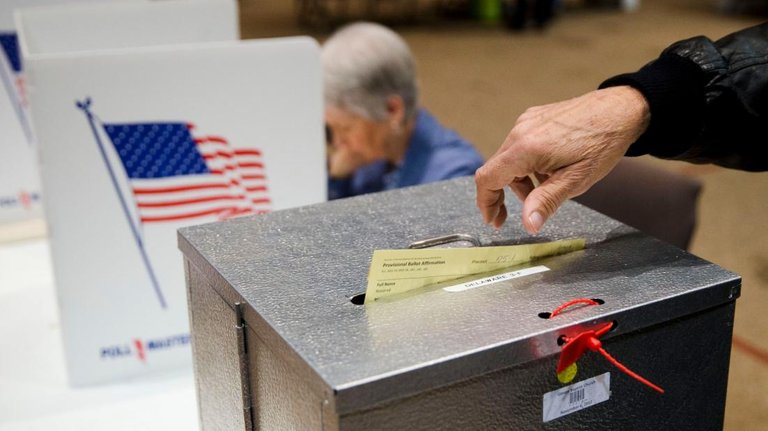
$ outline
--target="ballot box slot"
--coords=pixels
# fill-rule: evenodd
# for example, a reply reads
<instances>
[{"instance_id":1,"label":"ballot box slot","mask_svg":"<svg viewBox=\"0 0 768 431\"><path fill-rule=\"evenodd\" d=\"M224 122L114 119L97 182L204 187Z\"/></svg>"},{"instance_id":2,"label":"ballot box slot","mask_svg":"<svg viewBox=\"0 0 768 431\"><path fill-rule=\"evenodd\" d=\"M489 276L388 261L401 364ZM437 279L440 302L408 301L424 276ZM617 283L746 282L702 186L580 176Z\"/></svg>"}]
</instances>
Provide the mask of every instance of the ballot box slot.
<instances>
[{"instance_id":1,"label":"ballot box slot","mask_svg":"<svg viewBox=\"0 0 768 431\"><path fill-rule=\"evenodd\" d=\"M355 305L363 305L364 303L366 294L363 292L364 293L359 293L354 295L350 297L350 302Z\"/></svg>"},{"instance_id":2,"label":"ballot box slot","mask_svg":"<svg viewBox=\"0 0 768 431\"><path fill-rule=\"evenodd\" d=\"M538 317L542 318L543 319L548 319L552 317L553 312L547 311L546 312L542 312L538 313ZM598 298L590 298L590 300L598 304L596 305L601 305L605 303L606 302L602 299Z\"/></svg>"},{"instance_id":3,"label":"ballot box slot","mask_svg":"<svg viewBox=\"0 0 768 431\"><path fill-rule=\"evenodd\" d=\"M478 247L482 246L481 241L474 235L463 233L454 233L425 239L423 240L415 241L408 245L408 249L418 249L431 248L439 246L458 247ZM361 292L352 295L349 299L352 304L357 305L364 305L366 296L365 292Z\"/></svg>"}]
</instances>

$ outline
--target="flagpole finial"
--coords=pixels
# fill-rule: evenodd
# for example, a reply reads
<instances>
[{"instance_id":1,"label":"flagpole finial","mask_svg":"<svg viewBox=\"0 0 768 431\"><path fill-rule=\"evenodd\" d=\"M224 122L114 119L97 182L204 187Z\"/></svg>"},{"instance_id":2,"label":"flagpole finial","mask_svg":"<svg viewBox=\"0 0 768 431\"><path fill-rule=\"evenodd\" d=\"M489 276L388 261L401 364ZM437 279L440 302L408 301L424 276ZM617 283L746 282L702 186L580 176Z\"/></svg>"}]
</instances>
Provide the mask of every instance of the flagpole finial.
<instances>
[{"instance_id":1,"label":"flagpole finial","mask_svg":"<svg viewBox=\"0 0 768 431\"><path fill-rule=\"evenodd\" d=\"M80 109L84 111L89 112L90 104L91 106L92 101L90 97L86 97L85 100L81 101L76 101L76 106Z\"/></svg>"}]
</instances>

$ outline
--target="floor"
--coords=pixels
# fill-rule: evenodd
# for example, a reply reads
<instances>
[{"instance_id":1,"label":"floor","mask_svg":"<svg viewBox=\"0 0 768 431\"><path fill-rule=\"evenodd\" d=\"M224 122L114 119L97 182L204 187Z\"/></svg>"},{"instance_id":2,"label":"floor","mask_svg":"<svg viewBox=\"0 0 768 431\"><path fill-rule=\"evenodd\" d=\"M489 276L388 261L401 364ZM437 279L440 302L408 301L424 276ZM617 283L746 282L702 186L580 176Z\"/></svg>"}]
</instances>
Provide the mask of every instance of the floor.
<instances>
[{"instance_id":1,"label":"floor","mask_svg":"<svg viewBox=\"0 0 768 431\"><path fill-rule=\"evenodd\" d=\"M723 15L717 11L718 0L643 0L637 10L628 14L599 1L563 1L564 9L548 29L512 33L497 23L435 16L429 10L432 1L418 1L418 13L403 22L397 10L383 11L381 17L405 37L414 52L421 81L422 103L445 123L476 144L486 158L494 152L516 119L527 107L571 97L592 89L607 76L638 68L672 41L700 34L715 38L759 21L760 17ZM197 429L192 370L122 384L75 390L66 385L47 240L40 238L0 244L0 425L0 431L57 429L62 430L107 429L126 430ZM763 312L768 305L768 234L764 222L768 209L768 174L752 174L705 166L650 160L645 161L698 178L705 184L699 207L699 223L690 251L744 276L742 296L738 302L725 423L725 430L762 430L768 422L768 342L763 335L768 329L768 319ZM282 0L240 0L242 37L249 38L309 34L321 41L327 36L327 30L297 26L294 2ZM352 12L364 16L361 8Z\"/></svg>"}]
</instances>

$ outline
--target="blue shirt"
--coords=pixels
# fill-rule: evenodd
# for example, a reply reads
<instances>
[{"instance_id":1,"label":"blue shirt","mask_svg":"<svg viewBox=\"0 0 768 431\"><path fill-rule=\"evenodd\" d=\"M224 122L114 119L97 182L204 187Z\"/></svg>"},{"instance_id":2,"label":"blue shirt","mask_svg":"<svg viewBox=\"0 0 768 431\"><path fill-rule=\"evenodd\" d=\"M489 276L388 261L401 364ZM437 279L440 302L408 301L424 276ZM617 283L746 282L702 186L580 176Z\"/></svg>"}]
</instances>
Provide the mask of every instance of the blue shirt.
<instances>
[{"instance_id":1,"label":"blue shirt","mask_svg":"<svg viewBox=\"0 0 768 431\"><path fill-rule=\"evenodd\" d=\"M426 110L420 109L417 114L415 125L404 159L396 166L386 161L377 161L360 168L349 178L341 179L329 178L328 197L334 199L422 184L464 176L471 175L483 164L483 159L474 147L458 135L455 131L445 128L431 115Z\"/></svg>"}]
</instances>

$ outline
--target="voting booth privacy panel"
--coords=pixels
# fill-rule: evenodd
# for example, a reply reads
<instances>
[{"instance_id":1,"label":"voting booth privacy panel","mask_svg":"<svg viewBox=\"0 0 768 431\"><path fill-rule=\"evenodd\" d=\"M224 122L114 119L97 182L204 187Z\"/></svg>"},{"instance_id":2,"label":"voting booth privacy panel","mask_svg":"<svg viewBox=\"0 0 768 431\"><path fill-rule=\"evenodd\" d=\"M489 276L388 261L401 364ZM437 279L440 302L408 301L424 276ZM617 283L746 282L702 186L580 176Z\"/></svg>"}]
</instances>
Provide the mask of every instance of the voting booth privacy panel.
<instances>
[{"instance_id":1,"label":"voting booth privacy panel","mask_svg":"<svg viewBox=\"0 0 768 431\"><path fill-rule=\"evenodd\" d=\"M710 430L722 428L734 310L741 283L739 276L575 203L569 201L536 237L528 236L516 222L522 209L513 196L507 200L511 220L498 232L484 225L475 205L475 187L471 177L433 184L368 195L252 217L180 229L179 240L187 271L196 380L202 428L206 430L530 430L647 430L670 429ZM475 284L476 289L428 289L412 295L362 306L371 256L375 249L404 249L417 241L451 234L469 234L482 246L536 243L577 237L587 239L585 249L515 267L520 277ZM636 374L663 388L661 394L618 368L598 351L586 350L576 361L576 375L562 384L555 375L564 342L583 334L598 338L606 352ZM594 299L594 305L577 304L550 318L555 308L576 298ZM441 258L440 248L434 248L435 261Z\"/></svg>"},{"instance_id":2,"label":"voting booth privacy panel","mask_svg":"<svg viewBox=\"0 0 768 431\"><path fill-rule=\"evenodd\" d=\"M324 201L326 192L318 45L310 38L207 42L236 37L236 16L232 1L186 1L91 9L84 6L81 14L72 15L70 10L28 10L17 15L29 75L32 115L40 149L41 173L46 196L46 211L70 382L84 384L138 375L190 363L188 321L181 256L175 246L175 232L180 226L220 220ZM69 32L101 18L109 22L110 31L95 35L96 41ZM140 27L143 45L153 40L148 34L155 33L155 47L134 47L132 36ZM182 26L183 39L168 32ZM73 35L70 51L61 40ZM160 45L187 39L187 44ZM62 34L48 34L54 28Z\"/></svg>"},{"instance_id":3,"label":"voting booth privacy panel","mask_svg":"<svg viewBox=\"0 0 768 431\"><path fill-rule=\"evenodd\" d=\"M33 138L28 118L28 109L20 60L18 53L15 34L0 32L0 41L2 48L0 55L0 104L0 158L0 224L14 222L42 216L42 203Z\"/></svg>"},{"instance_id":4,"label":"voting booth privacy panel","mask_svg":"<svg viewBox=\"0 0 768 431\"><path fill-rule=\"evenodd\" d=\"M39 182L35 158L31 126L29 122L28 103L26 95L22 60L18 44L18 38L13 21L13 10L30 2L19 0L4 0L0 5L0 150L4 156L0 158L0 224L13 222L41 216L42 212Z\"/></svg>"},{"instance_id":5,"label":"voting booth privacy panel","mask_svg":"<svg viewBox=\"0 0 768 431\"><path fill-rule=\"evenodd\" d=\"M29 116L29 104L26 87L25 68L18 42L18 36L13 19L14 9L50 5L61 5L75 3L95 2L100 0L3 0L0 4L0 150L4 156L0 158L0 224L17 222L42 217L42 198L35 152L34 135ZM150 0L118 0L125 2L145 2Z\"/></svg>"}]
</instances>

